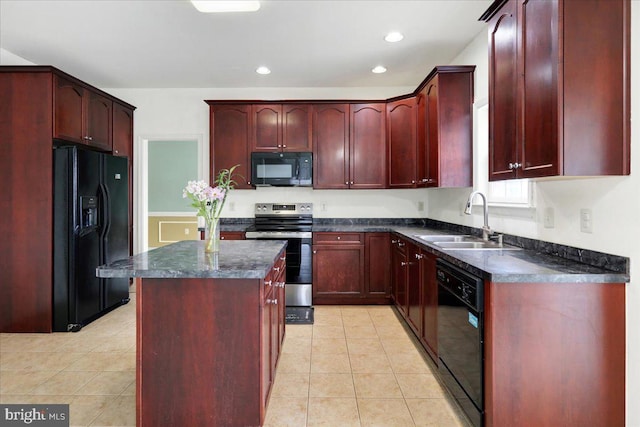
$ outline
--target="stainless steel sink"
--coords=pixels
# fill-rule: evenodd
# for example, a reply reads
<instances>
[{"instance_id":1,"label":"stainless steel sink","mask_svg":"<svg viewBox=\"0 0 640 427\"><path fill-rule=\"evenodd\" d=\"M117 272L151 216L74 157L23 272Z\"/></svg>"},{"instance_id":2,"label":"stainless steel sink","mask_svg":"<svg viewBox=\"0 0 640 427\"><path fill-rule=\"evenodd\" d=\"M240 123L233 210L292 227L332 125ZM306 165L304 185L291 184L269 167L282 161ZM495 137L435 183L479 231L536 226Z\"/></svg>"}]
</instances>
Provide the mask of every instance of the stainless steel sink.
<instances>
[{"instance_id":1,"label":"stainless steel sink","mask_svg":"<svg viewBox=\"0 0 640 427\"><path fill-rule=\"evenodd\" d=\"M468 235L413 235L417 238L429 242L463 242L473 238Z\"/></svg>"},{"instance_id":2,"label":"stainless steel sink","mask_svg":"<svg viewBox=\"0 0 640 427\"><path fill-rule=\"evenodd\" d=\"M414 237L447 250L522 250L518 247L508 246L504 246L492 241L487 241L481 240L476 237L468 235L414 235Z\"/></svg>"},{"instance_id":3,"label":"stainless steel sink","mask_svg":"<svg viewBox=\"0 0 640 427\"><path fill-rule=\"evenodd\" d=\"M466 241L444 242L432 242L443 249L452 250L519 250L522 249L518 247L506 246L500 245L496 243L488 241Z\"/></svg>"}]
</instances>

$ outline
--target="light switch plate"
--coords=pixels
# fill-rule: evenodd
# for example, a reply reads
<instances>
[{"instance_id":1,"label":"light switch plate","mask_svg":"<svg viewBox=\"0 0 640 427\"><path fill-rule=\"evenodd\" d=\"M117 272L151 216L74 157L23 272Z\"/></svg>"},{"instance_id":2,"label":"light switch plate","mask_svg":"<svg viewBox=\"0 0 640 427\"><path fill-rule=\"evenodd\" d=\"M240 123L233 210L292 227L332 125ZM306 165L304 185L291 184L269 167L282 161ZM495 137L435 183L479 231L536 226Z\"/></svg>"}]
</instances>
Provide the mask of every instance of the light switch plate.
<instances>
[{"instance_id":1,"label":"light switch plate","mask_svg":"<svg viewBox=\"0 0 640 427\"><path fill-rule=\"evenodd\" d=\"M593 233L593 218L591 209L584 208L580 210L580 231L586 233Z\"/></svg>"},{"instance_id":2,"label":"light switch plate","mask_svg":"<svg viewBox=\"0 0 640 427\"><path fill-rule=\"evenodd\" d=\"M548 207L544 209L543 220L545 229L546 228L554 228L555 224L554 223L554 210L552 207Z\"/></svg>"}]
</instances>

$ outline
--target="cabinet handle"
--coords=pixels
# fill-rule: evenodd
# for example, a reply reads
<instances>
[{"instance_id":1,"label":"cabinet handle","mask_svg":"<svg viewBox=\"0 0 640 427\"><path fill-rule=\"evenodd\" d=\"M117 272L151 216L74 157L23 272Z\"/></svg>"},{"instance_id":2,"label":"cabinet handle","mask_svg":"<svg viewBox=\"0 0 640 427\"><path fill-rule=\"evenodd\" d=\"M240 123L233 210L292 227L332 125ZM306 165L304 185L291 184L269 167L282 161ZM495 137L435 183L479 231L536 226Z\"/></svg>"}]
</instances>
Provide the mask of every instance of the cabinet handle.
<instances>
[{"instance_id":1,"label":"cabinet handle","mask_svg":"<svg viewBox=\"0 0 640 427\"><path fill-rule=\"evenodd\" d=\"M415 180L412 180L411 183L414 184L415 184Z\"/></svg>"},{"instance_id":2,"label":"cabinet handle","mask_svg":"<svg viewBox=\"0 0 640 427\"><path fill-rule=\"evenodd\" d=\"M313 250L313 254L316 254L318 252L315 250Z\"/></svg>"},{"instance_id":3,"label":"cabinet handle","mask_svg":"<svg viewBox=\"0 0 640 427\"><path fill-rule=\"evenodd\" d=\"M352 181L351 180L350 185L354 185L354 181Z\"/></svg>"},{"instance_id":4,"label":"cabinet handle","mask_svg":"<svg viewBox=\"0 0 640 427\"><path fill-rule=\"evenodd\" d=\"M517 163L509 163L508 166L510 170L514 170L522 167L522 165L523 164L515 162Z\"/></svg>"},{"instance_id":5,"label":"cabinet handle","mask_svg":"<svg viewBox=\"0 0 640 427\"><path fill-rule=\"evenodd\" d=\"M341 236L337 236L337 240L341 240Z\"/></svg>"},{"instance_id":6,"label":"cabinet handle","mask_svg":"<svg viewBox=\"0 0 640 427\"><path fill-rule=\"evenodd\" d=\"M287 257L284 256L280 257L281 262L282 261L285 261L287 259L285 258Z\"/></svg>"},{"instance_id":7,"label":"cabinet handle","mask_svg":"<svg viewBox=\"0 0 640 427\"><path fill-rule=\"evenodd\" d=\"M274 271L279 272L280 271L280 267L274 267L273 269Z\"/></svg>"},{"instance_id":8,"label":"cabinet handle","mask_svg":"<svg viewBox=\"0 0 640 427\"><path fill-rule=\"evenodd\" d=\"M265 286L272 286L272 282L270 279L269 281L265 281Z\"/></svg>"},{"instance_id":9,"label":"cabinet handle","mask_svg":"<svg viewBox=\"0 0 640 427\"><path fill-rule=\"evenodd\" d=\"M92 137L90 136L86 136L84 137L83 138L83 139L91 141L92 139Z\"/></svg>"},{"instance_id":10,"label":"cabinet handle","mask_svg":"<svg viewBox=\"0 0 640 427\"><path fill-rule=\"evenodd\" d=\"M223 236L221 236L220 239L223 240L226 238Z\"/></svg>"},{"instance_id":11,"label":"cabinet handle","mask_svg":"<svg viewBox=\"0 0 640 427\"><path fill-rule=\"evenodd\" d=\"M422 181L422 182L426 183L431 181L427 178L423 178Z\"/></svg>"},{"instance_id":12,"label":"cabinet handle","mask_svg":"<svg viewBox=\"0 0 640 427\"><path fill-rule=\"evenodd\" d=\"M288 145L284 144L283 143L282 148L286 148L287 146Z\"/></svg>"},{"instance_id":13,"label":"cabinet handle","mask_svg":"<svg viewBox=\"0 0 640 427\"><path fill-rule=\"evenodd\" d=\"M420 254L415 254L415 258L419 260L424 258L424 255Z\"/></svg>"},{"instance_id":14,"label":"cabinet handle","mask_svg":"<svg viewBox=\"0 0 640 427\"><path fill-rule=\"evenodd\" d=\"M401 247L405 246L405 243L401 242L398 242L398 246Z\"/></svg>"},{"instance_id":15,"label":"cabinet handle","mask_svg":"<svg viewBox=\"0 0 640 427\"><path fill-rule=\"evenodd\" d=\"M347 181L346 180L345 185L349 185L349 182Z\"/></svg>"},{"instance_id":16,"label":"cabinet handle","mask_svg":"<svg viewBox=\"0 0 640 427\"><path fill-rule=\"evenodd\" d=\"M396 244L400 241L398 240L391 240L392 245L393 244Z\"/></svg>"}]
</instances>

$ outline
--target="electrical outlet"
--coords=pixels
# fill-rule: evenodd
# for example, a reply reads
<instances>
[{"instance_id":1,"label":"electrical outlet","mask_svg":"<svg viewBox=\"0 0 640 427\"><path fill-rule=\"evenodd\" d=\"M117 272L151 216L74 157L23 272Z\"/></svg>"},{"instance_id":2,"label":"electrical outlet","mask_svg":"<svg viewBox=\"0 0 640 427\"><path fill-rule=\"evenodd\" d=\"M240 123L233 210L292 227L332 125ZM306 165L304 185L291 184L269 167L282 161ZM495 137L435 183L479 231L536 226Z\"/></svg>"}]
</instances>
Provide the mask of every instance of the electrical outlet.
<instances>
[{"instance_id":1,"label":"electrical outlet","mask_svg":"<svg viewBox=\"0 0 640 427\"><path fill-rule=\"evenodd\" d=\"M546 228L554 228L554 210L552 207L548 207L544 209L543 220L545 229Z\"/></svg>"},{"instance_id":2,"label":"electrical outlet","mask_svg":"<svg viewBox=\"0 0 640 427\"><path fill-rule=\"evenodd\" d=\"M234 210L235 212L235 202L229 202L229 210L233 212Z\"/></svg>"},{"instance_id":3,"label":"electrical outlet","mask_svg":"<svg viewBox=\"0 0 640 427\"><path fill-rule=\"evenodd\" d=\"M184 230L184 234L187 235L189 235L190 231L189 228L185 228Z\"/></svg>"},{"instance_id":4,"label":"electrical outlet","mask_svg":"<svg viewBox=\"0 0 640 427\"><path fill-rule=\"evenodd\" d=\"M422 201L418 201L417 204L417 209L419 212L423 212L424 210L424 202Z\"/></svg>"},{"instance_id":5,"label":"electrical outlet","mask_svg":"<svg viewBox=\"0 0 640 427\"><path fill-rule=\"evenodd\" d=\"M319 209L323 212L326 212L327 210L327 202L321 202L321 209Z\"/></svg>"},{"instance_id":6,"label":"electrical outlet","mask_svg":"<svg viewBox=\"0 0 640 427\"><path fill-rule=\"evenodd\" d=\"M591 209L584 208L580 210L580 231L584 233L593 233L593 218Z\"/></svg>"}]
</instances>

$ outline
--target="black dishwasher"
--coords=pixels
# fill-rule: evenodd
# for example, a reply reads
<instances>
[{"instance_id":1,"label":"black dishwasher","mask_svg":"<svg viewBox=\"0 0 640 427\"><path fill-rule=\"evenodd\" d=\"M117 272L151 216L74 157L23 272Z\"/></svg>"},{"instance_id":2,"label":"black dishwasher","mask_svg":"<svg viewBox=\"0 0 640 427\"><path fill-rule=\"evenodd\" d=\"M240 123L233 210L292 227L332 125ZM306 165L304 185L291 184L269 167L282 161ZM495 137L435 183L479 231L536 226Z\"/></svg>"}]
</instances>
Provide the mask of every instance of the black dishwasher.
<instances>
[{"instance_id":1,"label":"black dishwasher","mask_svg":"<svg viewBox=\"0 0 640 427\"><path fill-rule=\"evenodd\" d=\"M483 362L484 358L483 343L483 280L443 260L438 259L437 264L438 298L438 315L437 313L439 371L444 382L474 426L483 426L484 403L483 394L484 379L483 374Z\"/></svg>"}]
</instances>

